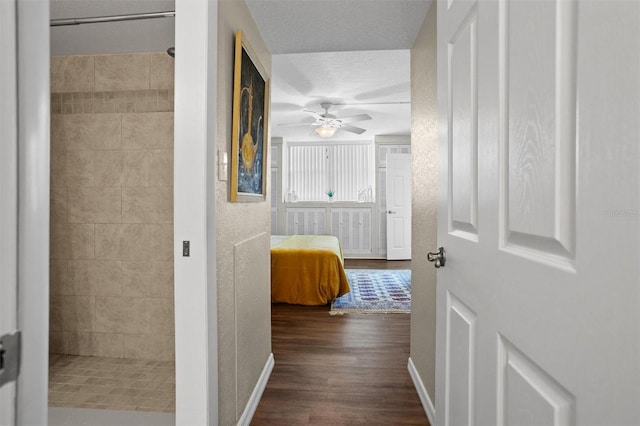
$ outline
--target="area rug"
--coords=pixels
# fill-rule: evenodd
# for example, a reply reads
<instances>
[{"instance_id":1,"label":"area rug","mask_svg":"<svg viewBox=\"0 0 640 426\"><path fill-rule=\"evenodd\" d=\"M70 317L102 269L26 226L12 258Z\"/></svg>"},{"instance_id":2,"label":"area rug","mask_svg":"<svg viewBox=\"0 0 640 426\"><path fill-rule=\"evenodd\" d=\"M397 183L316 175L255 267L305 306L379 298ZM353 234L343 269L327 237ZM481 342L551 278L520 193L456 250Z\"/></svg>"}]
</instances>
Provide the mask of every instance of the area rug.
<instances>
[{"instance_id":1,"label":"area rug","mask_svg":"<svg viewBox=\"0 0 640 426\"><path fill-rule=\"evenodd\" d=\"M406 270L345 269L351 291L345 295L334 300L329 314L334 315L348 313L411 313L411 270Z\"/></svg>"}]
</instances>

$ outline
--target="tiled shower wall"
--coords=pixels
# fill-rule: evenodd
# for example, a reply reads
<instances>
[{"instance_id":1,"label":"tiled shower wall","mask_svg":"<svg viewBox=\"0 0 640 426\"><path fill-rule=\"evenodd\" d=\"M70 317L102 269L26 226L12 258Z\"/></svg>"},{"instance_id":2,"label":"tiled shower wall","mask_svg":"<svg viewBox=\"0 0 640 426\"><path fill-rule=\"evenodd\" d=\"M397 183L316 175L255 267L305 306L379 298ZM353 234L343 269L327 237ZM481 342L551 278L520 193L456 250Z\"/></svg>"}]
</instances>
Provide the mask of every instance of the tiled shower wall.
<instances>
[{"instance_id":1,"label":"tiled shower wall","mask_svg":"<svg viewBox=\"0 0 640 426\"><path fill-rule=\"evenodd\" d=\"M173 59L163 52L125 55L63 56L51 58L51 128L50 353L163 360L174 360L173 247Z\"/></svg>"}]
</instances>

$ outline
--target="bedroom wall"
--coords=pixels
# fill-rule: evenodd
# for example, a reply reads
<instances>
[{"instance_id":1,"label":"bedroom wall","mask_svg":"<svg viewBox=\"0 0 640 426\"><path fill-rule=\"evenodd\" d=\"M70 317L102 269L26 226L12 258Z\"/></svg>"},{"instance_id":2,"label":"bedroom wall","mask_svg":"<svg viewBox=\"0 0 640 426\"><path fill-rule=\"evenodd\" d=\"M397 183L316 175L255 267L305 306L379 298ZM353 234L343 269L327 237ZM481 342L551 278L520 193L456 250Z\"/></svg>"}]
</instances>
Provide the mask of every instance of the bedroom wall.
<instances>
[{"instance_id":1,"label":"bedroom wall","mask_svg":"<svg viewBox=\"0 0 640 426\"><path fill-rule=\"evenodd\" d=\"M229 181L217 180L216 185L217 271L218 291L219 403L219 424L236 424L243 412L260 375L271 353L270 300L270 261L269 244L271 209L269 201L254 203L229 203ZM218 125L216 150L231 153L231 130L232 116L234 43L236 30L241 29L267 72L271 73L271 56L253 20L244 0L224 0L219 3L218 52L218 98L217 109ZM270 195L270 181L267 190Z\"/></svg>"},{"instance_id":2,"label":"bedroom wall","mask_svg":"<svg viewBox=\"0 0 640 426\"><path fill-rule=\"evenodd\" d=\"M436 271L432 263L427 261L427 253L437 248L437 230L438 184L437 180L438 156L437 129L438 123L437 108L436 1L432 1L426 18L411 51L412 146L413 189L412 208L414 213L412 221L412 295L411 340L410 356L432 402L435 402L436 302Z\"/></svg>"}]
</instances>

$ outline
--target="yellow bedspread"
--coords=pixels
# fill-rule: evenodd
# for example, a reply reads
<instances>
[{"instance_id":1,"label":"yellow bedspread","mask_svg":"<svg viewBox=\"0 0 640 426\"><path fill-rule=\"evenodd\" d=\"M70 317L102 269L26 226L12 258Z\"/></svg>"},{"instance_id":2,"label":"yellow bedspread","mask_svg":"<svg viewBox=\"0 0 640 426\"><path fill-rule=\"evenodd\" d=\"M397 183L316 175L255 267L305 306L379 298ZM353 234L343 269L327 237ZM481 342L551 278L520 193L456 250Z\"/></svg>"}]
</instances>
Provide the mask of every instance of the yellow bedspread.
<instances>
[{"instance_id":1,"label":"yellow bedspread","mask_svg":"<svg viewBox=\"0 0 640 426\"><path fill-rule=\"evenodd\" d=\"M322 305L326 304L350 291L348 281L344 270L342 250L338 238L331 236L301 235L295 235L271 247L271 301L305 305Z\"/></svg>"}]
</instances>

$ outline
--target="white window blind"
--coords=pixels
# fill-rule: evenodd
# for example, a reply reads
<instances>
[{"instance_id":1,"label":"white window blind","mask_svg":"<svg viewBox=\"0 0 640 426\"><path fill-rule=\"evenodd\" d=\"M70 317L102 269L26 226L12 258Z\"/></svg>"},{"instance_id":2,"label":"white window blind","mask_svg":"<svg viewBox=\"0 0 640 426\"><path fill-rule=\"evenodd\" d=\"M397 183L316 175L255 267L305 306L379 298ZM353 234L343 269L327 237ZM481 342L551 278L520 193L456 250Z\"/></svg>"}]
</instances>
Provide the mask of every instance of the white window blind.
<instances>
[{"instance_id":1,"label":"white window blind","mask_svg":"<svg viewBox=\"0 0 640 426\"><path fill-rule=\"evenodd\" d=\"M328 201L326 193L331 188L335 193L333 200L338 201L373 201L371 195L375 186L374 173L373 147L371 143L334 143L321 145L299 144L287 144L286 152L287 170L287 180L284 184L286 197L284 201Z\"/></svg>"}]
</instances>

